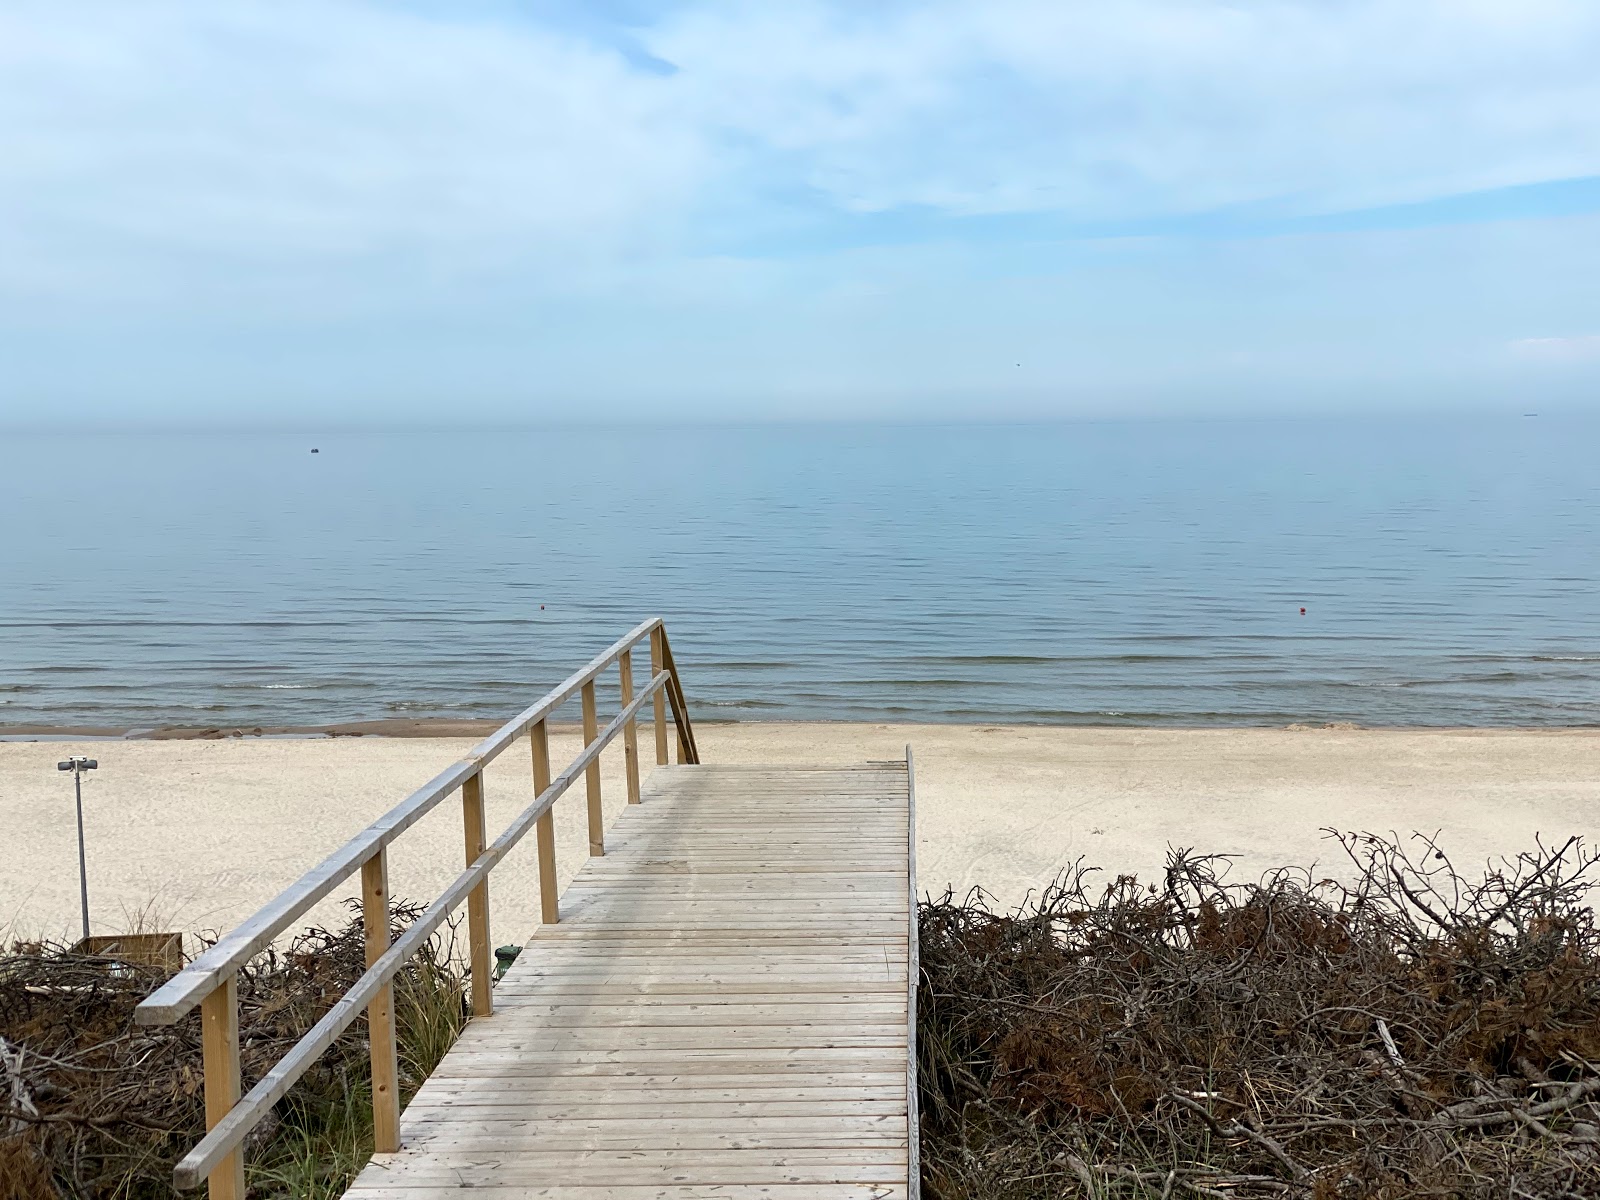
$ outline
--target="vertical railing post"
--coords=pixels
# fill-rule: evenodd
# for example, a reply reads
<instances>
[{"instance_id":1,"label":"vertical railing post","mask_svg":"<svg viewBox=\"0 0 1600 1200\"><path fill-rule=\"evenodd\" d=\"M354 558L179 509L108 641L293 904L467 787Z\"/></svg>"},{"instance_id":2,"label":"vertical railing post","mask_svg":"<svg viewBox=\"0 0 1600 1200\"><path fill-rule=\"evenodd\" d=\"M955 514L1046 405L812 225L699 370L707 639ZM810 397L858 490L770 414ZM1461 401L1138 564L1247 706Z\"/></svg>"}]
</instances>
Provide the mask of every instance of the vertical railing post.
<instances>
[{"instance_id":1,"label":"vertical railing post","mask_svg":"<svg viewBox=\"0 0 1600 1200\"><path fill-rule=\"evenodd\" d=\"M369 1040L374 1128L374 1152L393 1153L400 1149L400 1117L395 1018L392 983L387 983L376 994L368 1007ZM387 877L386 848L380 847L362 866L362 892L365 958L369 969L390 947L389 890Z\"/></svg>"},{"instance_id":2,"label":"vertical railing post","mask_svg":"<svg viewBox=\"0 0 1600 1200\"><path fill-rule=\"evenodd\" d=\"M665 765L669 762L666 723L664 689L658 689L653 695L653 717L657 765ZM652 631L650 637L650 668L652 681L664 668L663 642L664 630L658 625Z\"/></svg>"},{"instance_id":3,"label":"vertical railing post","mask_svg":"<svg viewBox=\"0 0 1600 1200\"><path fill-rule=\"evenodd\" d=\"M585 772L587 796L589 849L591 856L604 856L604 826L599 755L587 765ZM595 684L591 679L582 686L582 714L584 745L587 749L598 737Z\"/></svg>"},{"instance_id":4,"label":"vertical railing post","mask_svg":"<svg viewBox=\"0 0 1600 1200\"><path fill-rule=\"evenodd\" d=\"M671 676L668 686L673 690L670 697L675 720L676 760L679 765L694 760L685 737L684 728L687 720L686 703L669 642L663 628L661 632L662 653L664 666Z\"/></svg>"},{"instance_id":5,"label":"vertical railing post","mask_svg":"<svg viewBox=\"0 0 1600 1200\"><path fill-rule=\"evenodd\" d=\"M203 1071L207 1131L213 1129L235 1106L241 1095L237 990L236 974L231 972L201 1002ZM242 1152L237 1147L219 1162L208 1177L209 1200L245 1200L245 1184Z\"/></svg>"},{"instance_id":6,"label":"vertical railing post","mask_svg":"<svg viewBox=\"0 0 1600 1200\"><path fill-rule=\"evenodd\" d=\"M492 1015L492 948L489 917L488 877L486 876L468 895L468 916L473 1012L475 1016L484 1017ZM466 780L462 788L466 862L469 868L486 849L486 833L482 774L481 769Z\"/></svg>"},{"instance_id":7,"label":"vertical railing post","mask_svg":"<svg viewBox=\"0 0 1600 1200\"><path fill-rule=\"evenodd\" d=\"M631 718L624 725L624 753L628 803L640 804L641 795L638 756L637 721ZM620 692L621 706L625 709L632 703L634 696L634 682L631 651L622 652L619 658Z\"/></svg>"},{"instance_id":8,"label":"vertical railing post","mask_svg":"<svg viewBox=\"0 0 1600 1200\"><path fill-rule=\"evenodd\" d=\"M541 920L546 924L559 923L559 906L552 807L537 818L535 826L541 905ZM534 792L536 800L550 786L551 780L547 723L541 719L530 730Z\"/></svg>"}]
</instances>

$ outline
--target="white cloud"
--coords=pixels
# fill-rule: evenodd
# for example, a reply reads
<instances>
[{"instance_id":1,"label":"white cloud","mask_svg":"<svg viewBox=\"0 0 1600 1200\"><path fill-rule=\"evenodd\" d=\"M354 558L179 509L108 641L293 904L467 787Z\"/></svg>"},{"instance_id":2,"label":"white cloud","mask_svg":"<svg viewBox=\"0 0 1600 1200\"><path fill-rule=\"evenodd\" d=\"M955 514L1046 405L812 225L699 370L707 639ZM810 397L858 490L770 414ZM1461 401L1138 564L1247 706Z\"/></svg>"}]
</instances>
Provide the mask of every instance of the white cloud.
<instances>
[{"instance_id":1,"label":"white cloud","mask_svg":"<svg viewBox=\"0 0 1600 1200\"><path fill-rule=\"evenodd\" d=\"M879 7L799 4L695 8L646 36L653 52L680 65L707 123L731 125L837 204L872 209L915 203L966 213L1048 211L1089 218L1142 216L1280 199L1302 211L1423 199L1446 193L1600 172L1600 7L1585 0L1536 0L1515 4L1445 0L1273 0L1250 4L1160 0L1072 3L1059 0L988 0Z\"/></svg>"},{"instance_id":2,"label":"white cloud","mask_svg":"<svg viewBox=\"0 0 1600 1200\"><path fill-rule=\"evenodd\" d=\"M1510 344L1512 352L1519 357L1539 362L1556 363L1571 363L1600 361L1600 333L1574 336L1548 336L1517 339Z\"/></svg>"},{"instance_id":3,"label":"white cloud","mask_svg":"<svg viewBox=\"0 0 1600 1200\"><path fill-rule=\"evenodd\" d=\"M1040 247L944 221L914 226L895 210L920 205L946 216L1049 213L1073 222L1172 217L1233 205L1300 214L1600 173L1600 5L1588 0L954 0L682 4L612 36L590 6L566 25L537 22L510 0L228 0L10 0L0 5L0 353L8 395L187 394L203 406L247 377L265 395L446 394L486 379L510 395L526 387L740 397L781 386L904 395L952 379L973 394L1025 351L1037 390L1123 380L1149 363L1171 389L1225 348L1287 385L1338 360L1377 377L1444 378L1472 355L1547 381L1579 376L1530 365L1589 356L1588 339L1529 339L1506 352L1512 331L1592 327L1591 222L1461 227L1434 246L1425 230L1364 238L1276 238L1241 244L1159 237ZM1391 330L1428 330L1402 346Z\"/></svg>"},{"instance_id":4,"label":"white cloud","mask_svg":"<svg viewBox=\"0 0 1600 1200\"><path fill-rule=\"evenodd\" d=\"M535 248L545 255L616 249L654 236L696 190L706 170L700 132L672 118L660 78L632 70L615 54L539 28L436 19L362 3L246 3L13 5L0 16L0 218L29 249L65 260L185 256L211 256L240 267L283 263L285 255L340 261L399 253L481 265Z\"/></svg>"},{"instance_id":5,"label":"white cloud","mask_svg":"<svg viewBox=\"0 0 1600 1200\"><path fill-rule=\"evenodd\" d=\"M400 7L361 0L78 2L13 3L0 12L0 225L10 230L2 273L69 279L72 268L174 267L173 253L250 264L405 255L450 268L533 257L536 264L671 248L687 220L752 221L804 193L845 212L921 204L953 213L1053 212L1084 219L1171 214L1273 200L1306 211L1600 172L1600 7L1587 0L1272 0L1246 5L1188 0L994 0L875 5L804 3L684 6L633 32L641 46L680 69L666 76L635 68L617 50L483 6Z\"/></svg>"}]
</instances>

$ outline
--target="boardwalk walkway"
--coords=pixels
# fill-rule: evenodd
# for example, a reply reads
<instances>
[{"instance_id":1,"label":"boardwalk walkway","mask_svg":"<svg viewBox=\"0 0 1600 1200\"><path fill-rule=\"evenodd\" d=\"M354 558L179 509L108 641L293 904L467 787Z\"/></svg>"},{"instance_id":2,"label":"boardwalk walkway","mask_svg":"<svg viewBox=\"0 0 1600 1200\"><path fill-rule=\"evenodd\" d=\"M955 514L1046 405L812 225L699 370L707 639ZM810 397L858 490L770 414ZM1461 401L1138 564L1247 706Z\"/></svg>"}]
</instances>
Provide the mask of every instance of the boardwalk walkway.
<instances>
[{"instance_id":1,"label":"boardwalk walkway","mask_svg":"<svg viewBox=\"0 0 1600 1200\"><path fill-rule=\"evenodd\" d=\"M400 1152L375 1156L347 1194L353 1200L481 1195L487 1200L908 1200L916 1195L911 1118L911 787L906 762L836 768L677 766L657 768L642 793L606 835L606 856L591 859L562 898L560 924L541 926L494 994L495 1014L475 1020L402 1115Z\"/></svg>"}]
</instances>

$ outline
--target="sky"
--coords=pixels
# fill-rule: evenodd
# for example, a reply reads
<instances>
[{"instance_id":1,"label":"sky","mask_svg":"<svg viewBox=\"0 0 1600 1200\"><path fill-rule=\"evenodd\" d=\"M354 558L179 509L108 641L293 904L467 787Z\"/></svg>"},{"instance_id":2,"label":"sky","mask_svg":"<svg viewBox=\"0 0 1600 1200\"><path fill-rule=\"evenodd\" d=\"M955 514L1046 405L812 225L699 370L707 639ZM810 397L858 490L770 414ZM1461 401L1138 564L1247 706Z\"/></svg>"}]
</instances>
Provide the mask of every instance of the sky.
<instances>
[{"instance_id":1,"label":"sky","mask_svg":"<svg viewBox=\"0 0 1600 1200\"><path fill-rule=\"evenodd\" d=\"M566 422L831 419L946 420L1397 411L1600 410L1600 3L1577 0L990 0L979 3L647 3L630 0L315 0L0 0L0 425L548 424Z\"/></svg>"}]
</instances>

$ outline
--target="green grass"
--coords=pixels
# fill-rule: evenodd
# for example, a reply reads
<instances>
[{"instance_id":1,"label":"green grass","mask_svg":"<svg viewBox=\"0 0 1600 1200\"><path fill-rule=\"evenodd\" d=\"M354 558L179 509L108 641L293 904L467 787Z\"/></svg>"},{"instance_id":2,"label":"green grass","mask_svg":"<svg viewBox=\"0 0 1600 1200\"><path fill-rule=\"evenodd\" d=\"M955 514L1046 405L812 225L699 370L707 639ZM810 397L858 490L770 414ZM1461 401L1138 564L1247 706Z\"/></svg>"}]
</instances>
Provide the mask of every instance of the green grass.
<instances>
[{"instance_id":1,"label":"green grass","mask_svg":"<svg viewBox=\"0 0 1600 1200\"><path fill-rule=\"evenodd\" d=\"M271 1136L247 1161L247 1183L255 1200L338 1200L373 1154L374 1130L369 1069L343 1071L322 1088L296 1090L279 1106L278 1123ZM454 1044L467 1019L463 981L445 961L425 956L418 959L412 972L398 978L395 993L397 1055L401 1080L402 1109Z\"/></svg>"}]
</instances>

